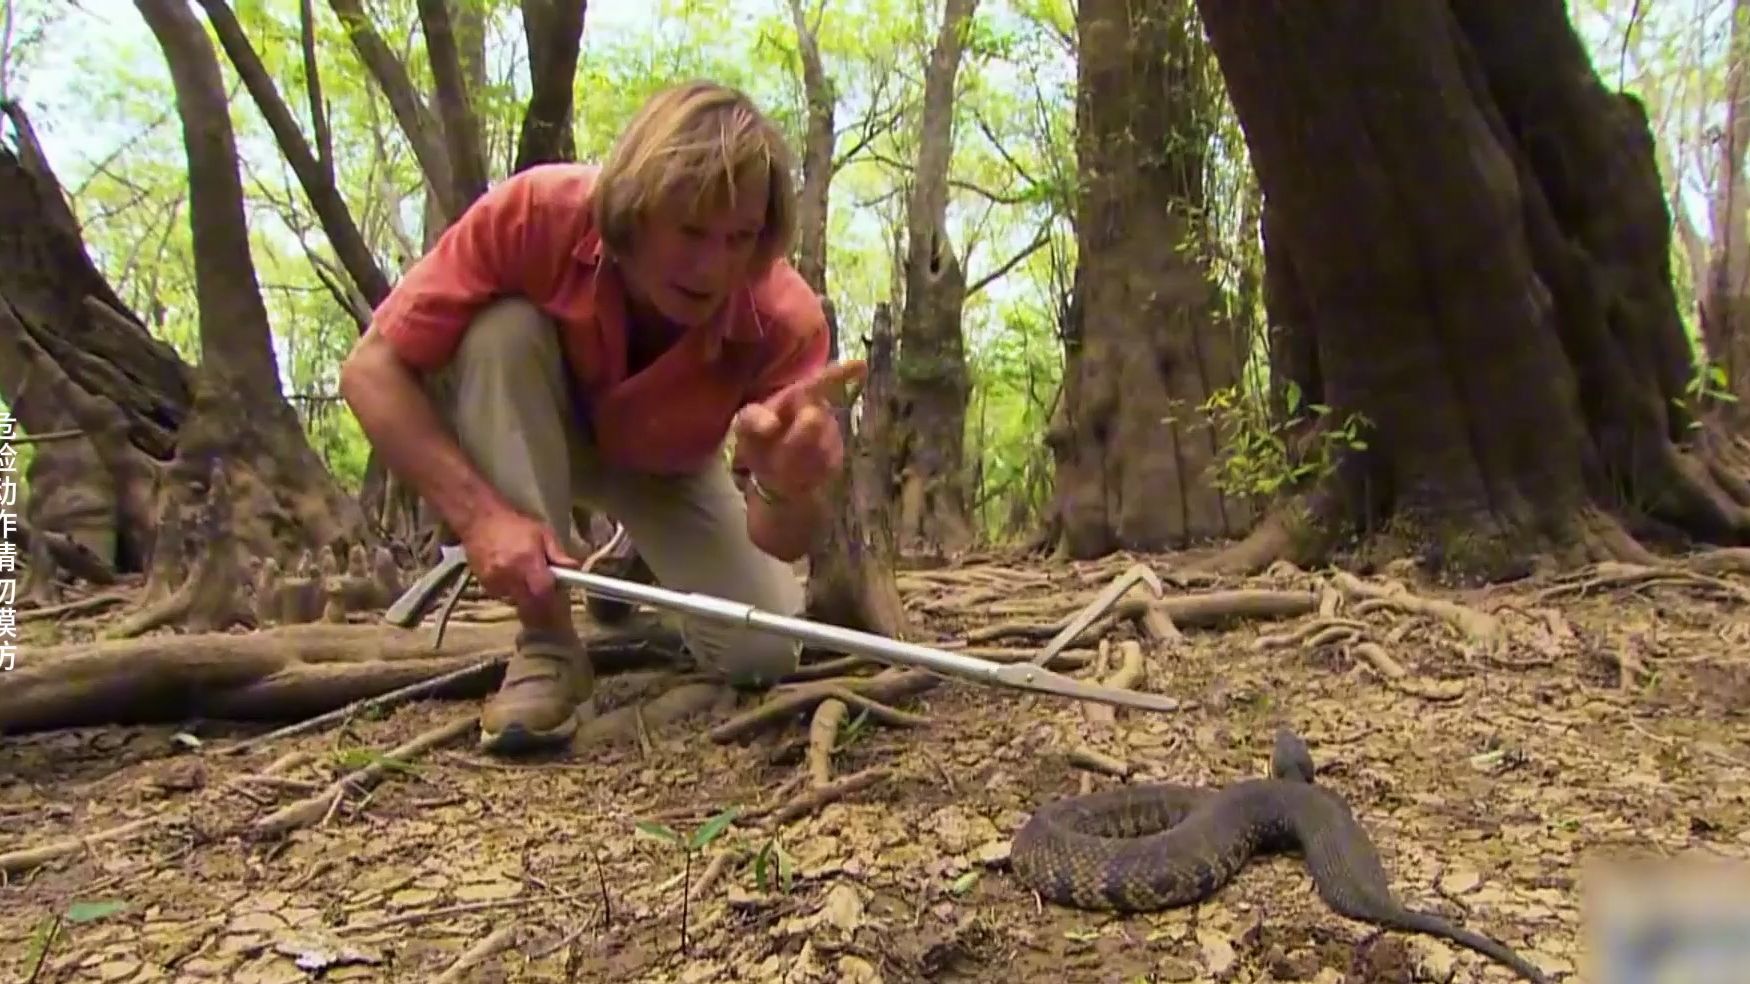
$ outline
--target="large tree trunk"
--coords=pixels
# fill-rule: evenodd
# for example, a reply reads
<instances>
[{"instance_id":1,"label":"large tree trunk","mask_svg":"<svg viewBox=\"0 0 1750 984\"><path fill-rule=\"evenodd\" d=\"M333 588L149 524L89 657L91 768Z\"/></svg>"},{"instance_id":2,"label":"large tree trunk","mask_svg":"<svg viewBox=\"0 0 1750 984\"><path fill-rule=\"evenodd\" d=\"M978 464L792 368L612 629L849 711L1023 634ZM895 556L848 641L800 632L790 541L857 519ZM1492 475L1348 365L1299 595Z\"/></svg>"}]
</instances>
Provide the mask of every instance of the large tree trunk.
<instances>
[{"instance_id":1,"label":"large tree trunk","mask_svg":"<svg viewBox=\"0 0 1750 984\"><path fill-rule=\"evenodd\" d=\"M145 603L123 630L135 633L166 622L185 622L196 628L220 628L248 618L241 593L243 555L287 561L307 549L340 549L373 541L355 502L338 487L308 443L294 410L282 395L269 324L252 260L236 148L216 54L198 20L182 0L135 0L160 45L172 77L187 155L202 359L190 415L183 425L160 492L159 531Z\"/></svg>"},{"instance_id":2,"label":"large tree trunk","mask_svg":"<svg viewBox=\"0 0 1750 984\"><path fill-rule=\"evenodd\" d=\"M917 160L908 210L903 303L897 366L899 411L893 434L895 476L900 484L897 539L902 549L929 554L954 553L968 546L973 538L964 473L964 427L970 387L964 354L961 318L966 289L964 273L947 235L946 222L955 86L967 29L975 13L977 0L945 0L942 24L926 71Z\"/></svg>"},{"instance_id":3,"label":"large tree trunk","mask_svg":"<svg viewBox=\"0 0 1750 984\"><path fill-rule=\"evenodd\" d=\"M69 536L116 572L138 572L151 550L155 527L153 504L159 464L170 457L191 402L189 368L169 345L153 337L92 263L56 176L36 143L30 123L18 106L5 106L17 135L17 154L0 146L0 391L27 435L79 429L78 438L39 445L28 475L31 492L22 514L33 527ZM53 567L39 559L30 566L33 587L52 582Z\"/></svg>"},{"instance_id":4,"label":"large tree trunk","mask_svg":"<svg viewBox=\"0 0 1750 984\"><path fill-rule=\"evenodd\" d=\"M1204 82L1207 51L1188 0L1083 0L1079 8L1078 171L1083 177L1078 203L1078 316L1066 341L1064 397L1048 439L1056 459L1062 545L1070 556L1087 559L1116 549L1163 550L1243 532L1251 517L1243 500L1227 498L1211 484L1216 435L1200 405L1216 390L1232 385L1239 377L1238 347L1231 331L1214 317L1214 289L1202 257L1203 170L1218 98Z\"/></svg>"},{"instance_id":5,"label":"large tree trunk","mask_svg":"<svg viewBox=\"0 0 1750 984\"><path fill-rule=\"evenodd\" d=\"M1214 561L1217 567L1253 568L1277 555L1312 560L1347 523L1375 531L1376 558L1399 551L1454 572L1490 577L1518 572L1539 554L1566 561L1648 555L1624 525L1646 521L1704 538L1738 543L1750 532L1750 489L1725 461L1683 447L1690 421L1675 408L1691 368L1670 282L1668 217L1640 104L1603 88L1558 0L1437 0L1220 3L1198 0L1266 196L1273 320L1312 339L1302 390L1343 417L1357 410L1369 419L1368 449L1244 542Z\"/></svg>"}]
</instances>

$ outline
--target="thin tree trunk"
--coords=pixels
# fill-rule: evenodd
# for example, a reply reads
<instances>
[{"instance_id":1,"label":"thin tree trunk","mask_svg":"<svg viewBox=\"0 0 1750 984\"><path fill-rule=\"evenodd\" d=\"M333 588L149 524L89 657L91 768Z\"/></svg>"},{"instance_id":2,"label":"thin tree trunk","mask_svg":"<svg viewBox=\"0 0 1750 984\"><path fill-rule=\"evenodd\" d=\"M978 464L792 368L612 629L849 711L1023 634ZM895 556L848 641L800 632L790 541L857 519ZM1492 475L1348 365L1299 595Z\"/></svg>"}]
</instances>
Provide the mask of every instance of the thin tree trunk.
<instances>
[{"instance_id":1,"label":"thin tree trunk","mask_svg":"<svg viewBox=\"0 0 1750 984\"><path fill-rule=\"evenodd\" d=\"M966 31L976 12L977 0L944 0L943 21L926 71L917 163L907 219L904 296L898 353L898 409L894 431L896 476L900 483L898 541L903 549L932 554L955 553L969 546L973 538L964 471L964 430L970 385L964 355L961 318L966 289L964 273L946 233L946 217L955 87Z\"/></svg>"},{"instance_id":2,"label":"thin tree trunk","mask_svg":"<svg viewBox=\"0 0 1750 984\"><path fill-rule=\"evenodd\" d=\"M388 295L389 283L352 216L337 186L325 114L319 103L313 104L312 113L322 157L314 152L225 0L200 0L216 35L269 127L305 193L338 259L370 307L374 309ZM305 58L312 100L320 98L320 83L314 58Z\"/></svg>"},{"instance_id":3,"label":"thin tree trunk","mask_svg":"<svg viewBox=\"0 0 1750 984\"><path fill-rule=\"evenodd\" d=\"M835 414L847 452L845 470L835 481L826 501L838 504L827 530L809 556L807 609L816 620L903 639L912 633L894 577L894 552L884 473L872 472L865 464L873 449L882 447L884 434L853 433L849 406ZM804 149L797 270L823 300L827 300L827 238L829 194L833 171L835 92L821 62L814 26L809 25L801 0L790 0L789 6L798 35L809 114ZM891 361L872 363L864 395L865 415L871 400L882 399L891 385ZM840 328L832 304L827 301L832 360L840 358Z\"/></svg>"},{"instance_id":4,"label":"thin tree trunk","mask_svg":"<svg viewBox=\"0 0 1750 984\"><path fill-rule=\"evenodd\" d=\"M520 172L538 164L573 160L576 154L571 119L573 111L573 86L579 57L587 3L582 0L523 0L522 6L529 63L531 92L520 130L513 172Z\"/></svg>"}]
</instances>

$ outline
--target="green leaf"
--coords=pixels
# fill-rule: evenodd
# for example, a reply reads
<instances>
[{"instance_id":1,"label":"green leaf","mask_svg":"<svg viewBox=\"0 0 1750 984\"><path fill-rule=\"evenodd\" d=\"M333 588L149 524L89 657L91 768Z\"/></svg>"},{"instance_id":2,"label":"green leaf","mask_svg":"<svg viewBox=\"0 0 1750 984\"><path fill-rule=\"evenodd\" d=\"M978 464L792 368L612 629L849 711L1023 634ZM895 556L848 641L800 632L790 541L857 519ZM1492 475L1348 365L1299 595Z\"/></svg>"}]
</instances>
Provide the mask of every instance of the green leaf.
<instances>
[{"instance_id":1,"label":"green leaf","mask_svg":"<svg viewBox=\"0 0 1750 984\"><path fill-rule=\"evenodd\" d=\"M706 846L722 834L739 814L739 806L732 806L712 817L694 833L690 846L691 850L698 850Z\"/></svg>"},{"instance_id":2,"label":"green leaf","mask_svg":"<svg viewBox=\"0 0 1750 984\"><path fill-rule=\"evenodd\" d=\"M683 844L682 838L671 828L658 822L650 821L636 823L636 830L651 837L677 845Z\"/></svg>"},{"instance_id":3,"label":"green leaf","mask_svg":"<svg viewBox=\"0 0 1750 984\"><path fill-rule=\"evenodd\" d=\"M965 895L977 881L980 873L974 868L957 877L950 887L950 892L957 896Z\"/></svg>"},{"instance_id":4,"label":"green leaf","mask_svg":"<svg viewBox=\"0 0 1750 984\"><path fill-rule=\"evenodd\" d=\"M125 909L125 903L117 899L99 902L76 902L69 907L65 917L69 923L83 923L98 920Z\"/></svg>"},{"instance_id":5,"label":"green leaf","mask_svg":"<svg viewBox=\"0 0 1750 984\"><path fill-rule=\"evenodd\" d=\"M775 841L768 840L760 849L754 860L754 871L756 887L762 892L769 891L769 872L772 849Z\"/></svg>"}]
</instances>

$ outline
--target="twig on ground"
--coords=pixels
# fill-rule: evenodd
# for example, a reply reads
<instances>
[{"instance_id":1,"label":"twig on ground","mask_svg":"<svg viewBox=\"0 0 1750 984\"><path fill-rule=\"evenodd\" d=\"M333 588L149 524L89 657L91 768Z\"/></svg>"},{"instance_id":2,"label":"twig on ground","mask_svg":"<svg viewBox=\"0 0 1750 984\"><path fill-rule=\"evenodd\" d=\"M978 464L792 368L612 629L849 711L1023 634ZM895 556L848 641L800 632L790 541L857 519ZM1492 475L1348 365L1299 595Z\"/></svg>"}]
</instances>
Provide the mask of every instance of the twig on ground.
<instances>
[{"instance_id":1,"label":"twig on ground","mask_svg":"<svg viewBox=\"0 0 1750 984\"><path fill-rule=\"evenodd\" d=\"M512 944L518 928L515 922L501 926L461 955L445 972L435 979L434 984L452 984L472 978L468 972L494 954Z\"/></svg>"},{"instance_id":2,"label":"twig on ground","mask_svg":"<svg viewBox=\"0 0 1750 984\"><path fill-rule=\"evenodd\" d=\"M1069 748L1064 755L1072 765L1123 778L1129 774L1130 766L1126 761L1083 744L1078 744Z\"/></svg>"},{"instance_id":3,"label":"twig on ground","mask_svg":"<svg viewBox=\"0 0 1750 984\"><path fill-rule=\"evenodd\" d=\"M464 734L477 725L479 715L475 711L424 733L391 750L381 758L336 780L321 792L289 805L254 822L251 827L251 835L258 838L272 837L307 826L324 818L344 796L349 788L368 789L389 767L388 762L403 763Z\"/></svg>"},{"instance_id":4,"label":"twig on ground","mask_svg":"<svg viewBox=\"0 0 1750 984\"><path fill-rule=\"evenodd\" d=\"M28 871L55 860L82 852L96 844L125 838L155 826L181 818L186 810L174 810L165 813L128 822L87 835L64 838L35 848L26 848L0 854L0 876L8 877Z\"/></svg>"},{"instance_id":5,"label":"twig on ground","mask_svg":"<svg viewBox=\"0 0 1750 984\"><path fill-rule=\"evenodd\" d=\"M739 859L741 852L733 847L728 847L713 856L699 877L689 889L689 898L696 900L704 896L714 885L733 861Z\"/></svg>"},{"instance_id":6,"label":"twig on ground","mask_svg":"<svg viewBox=\"0 0 1750 984\"><path fill-rule=\"evenodd\" d=\"M839 778L823 786L806 789L770 815L769 825L774 827L782 825L814 812L826 805L868 787L886 776L890 770L883 766L877 766Z\"/></svg>"}]
</instances>

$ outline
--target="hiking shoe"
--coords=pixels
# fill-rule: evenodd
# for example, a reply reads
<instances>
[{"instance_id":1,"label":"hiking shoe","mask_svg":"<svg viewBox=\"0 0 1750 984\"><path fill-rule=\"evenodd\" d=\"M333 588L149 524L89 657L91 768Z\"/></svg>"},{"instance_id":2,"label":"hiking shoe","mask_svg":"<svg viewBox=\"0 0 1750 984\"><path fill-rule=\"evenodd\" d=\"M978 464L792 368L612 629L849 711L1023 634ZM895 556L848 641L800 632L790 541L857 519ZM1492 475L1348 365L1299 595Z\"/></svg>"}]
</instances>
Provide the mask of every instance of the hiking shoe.
<instances>
[{"instance_id":1,"label":"hiking shoe","mask_svg":"<svg viewBox=\"0 0 1750 984\"><path fill-rule=\"evenodd\" d=\"M586 649L573 638L531 633L525 630L519 634L498 691L486 701L480 716L480 748L494 752L510 752L568 744L581 719L593 714L594 673Z\"/></svg>"}]
</instances>

